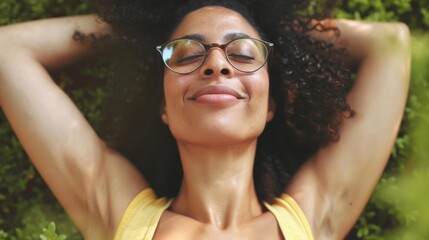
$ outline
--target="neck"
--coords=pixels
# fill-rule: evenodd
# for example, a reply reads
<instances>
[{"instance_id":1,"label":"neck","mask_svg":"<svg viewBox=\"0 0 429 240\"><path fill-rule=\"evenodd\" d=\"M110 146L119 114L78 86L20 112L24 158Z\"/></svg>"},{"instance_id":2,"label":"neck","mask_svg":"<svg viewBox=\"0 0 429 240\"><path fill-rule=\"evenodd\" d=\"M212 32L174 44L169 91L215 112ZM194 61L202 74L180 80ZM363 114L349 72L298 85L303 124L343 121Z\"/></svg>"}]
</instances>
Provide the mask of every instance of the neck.
<instances>
[{"instance_id":1,"label":"neck","mask_svg":"<svg viewBox=\"0 0 429 240\"><path fill-rule=\"evenodd\" d=\"M261 214L262 210L257 198L254 186L253 177L253 166L256 148L256 140L251 142L247 142L232 146L212 147L207 147L178 143L184 173L184 177L180 191L172 206L173 211L204 223L210 224L222 229L236 226L244 222L249 221L256 216Z\"/></svg>"}]
</instances>

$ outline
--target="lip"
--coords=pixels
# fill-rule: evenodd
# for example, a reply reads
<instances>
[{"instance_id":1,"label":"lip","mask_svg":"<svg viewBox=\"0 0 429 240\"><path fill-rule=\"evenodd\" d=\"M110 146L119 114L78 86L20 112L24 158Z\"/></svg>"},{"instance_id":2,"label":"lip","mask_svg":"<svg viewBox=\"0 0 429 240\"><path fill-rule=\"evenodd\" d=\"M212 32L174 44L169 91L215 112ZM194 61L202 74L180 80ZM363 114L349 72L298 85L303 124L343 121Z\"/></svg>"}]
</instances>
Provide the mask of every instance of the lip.
<instances>
[{"instance_id":1,"label":"lip","mask_svg":"<svg viewBox=\"0 0 429 240\"><path fill-rule=\"evenodd\" d=\"M218 102L244 99L244 96L243 96L237 91L227 86L221 85L209 85L211 86L206 86L200 89L193 94L189 99L191 100L209 102Z\"/></svg>"}]
</instances>

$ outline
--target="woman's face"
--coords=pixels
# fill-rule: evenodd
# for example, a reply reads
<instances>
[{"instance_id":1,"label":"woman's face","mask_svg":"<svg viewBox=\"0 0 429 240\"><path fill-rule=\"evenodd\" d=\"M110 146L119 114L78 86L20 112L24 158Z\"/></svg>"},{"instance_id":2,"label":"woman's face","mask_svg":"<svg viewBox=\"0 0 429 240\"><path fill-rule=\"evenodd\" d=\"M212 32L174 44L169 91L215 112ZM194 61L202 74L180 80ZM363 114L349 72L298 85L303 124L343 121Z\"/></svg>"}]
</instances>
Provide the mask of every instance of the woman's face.
<instances>
[{"instance_id":1,"label":"woman's face","mask_svg":"<svg viewBox=\"0 0 429 240\"><path fill-rule=\"evenodd\" d=\"M274 112L269 107L269 79L266 65L254 73L245 73L237 70L227 61L223 52L220 48L211 48L203 65L197 70L188 74L177 74L166 68L164 75L165 106L162 116L163 121L168 125L173 135L179 143L187 143L207 145L221 145L232 144L245 141L255 141L262 131L267 121L271 120ZM223 44L244 34L253 38L261 39L259 34L244 17L232 10L214 5L213 7L204 7L190 13L185 17L172 34L171 39L182 38L186 36L201 38L203 43L216 43Z\"/></svg>"}]
</instances>

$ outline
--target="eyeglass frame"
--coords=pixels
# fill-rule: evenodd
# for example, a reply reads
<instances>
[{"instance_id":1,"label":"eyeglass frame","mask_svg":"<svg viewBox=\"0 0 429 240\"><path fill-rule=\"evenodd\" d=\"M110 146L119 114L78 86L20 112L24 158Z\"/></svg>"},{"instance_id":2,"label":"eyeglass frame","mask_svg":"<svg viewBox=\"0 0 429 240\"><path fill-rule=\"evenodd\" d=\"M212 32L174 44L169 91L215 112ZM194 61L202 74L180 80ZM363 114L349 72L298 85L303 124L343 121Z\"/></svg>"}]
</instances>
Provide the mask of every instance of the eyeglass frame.
<instances>
[{"instance_id":1,"label":"eyeglass frame","mask_svg":"<svg viewBox=\"0 0 429 240\"><path fill-rule=\"evenodd\" d=\"M185 38L181 38L175 39L161 45L156 46L156 50L160 53L162 61L167 68L172 71L178 74L183 74L181 75L189 74L196 71L197 70L204 64L206 60L208 55L208 51L212 48L217 47L221 49L224 54L225 58L230 65L235 69L241 72L248 73L252 73L257 71L263 67L267 62L269 57L272 53L273 52L274 44L270 42L259 39L248 37L243 37L241 38L237 38L230 41L224 44L220 44L216 43L205 44L200 41L195 39ZM197 42L203 46L205 50L204 57L204 58L200 65L193 70L189 72L183 73L178 72L174 70L169 66L168 65L163 58L163 49L169 44L173 42L180 40L189 40ZM231 63L225 51L226 47L231 43L238 40L242 40L240 39L248 39L260 42L264 44L264 45L267 49L267 55L262 65L256 69L251 71L244 71L239 69Z\"/></svg>"}]
</instances>

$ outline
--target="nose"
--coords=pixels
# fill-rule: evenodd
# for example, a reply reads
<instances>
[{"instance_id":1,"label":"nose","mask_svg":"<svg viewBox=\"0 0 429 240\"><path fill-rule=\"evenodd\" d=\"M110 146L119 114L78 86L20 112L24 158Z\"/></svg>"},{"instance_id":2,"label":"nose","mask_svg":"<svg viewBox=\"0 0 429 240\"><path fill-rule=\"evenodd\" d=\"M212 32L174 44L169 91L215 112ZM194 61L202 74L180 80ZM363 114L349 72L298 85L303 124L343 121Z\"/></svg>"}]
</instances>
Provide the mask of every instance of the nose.
<instances>
[{"instance_id":1,"label":"nose","mask_svg":"<svg viewBox=\"0 0 429 240\"><path fill-rule=\"evenodd\" d=\"M234 73L234 69L229 62L228 62L224 53L220 48L211 48L207 53L207 55L204 63L200 69L200 74L204 77L221 76L228 77L232 77Z\"/></svg>"}]
</instances>

